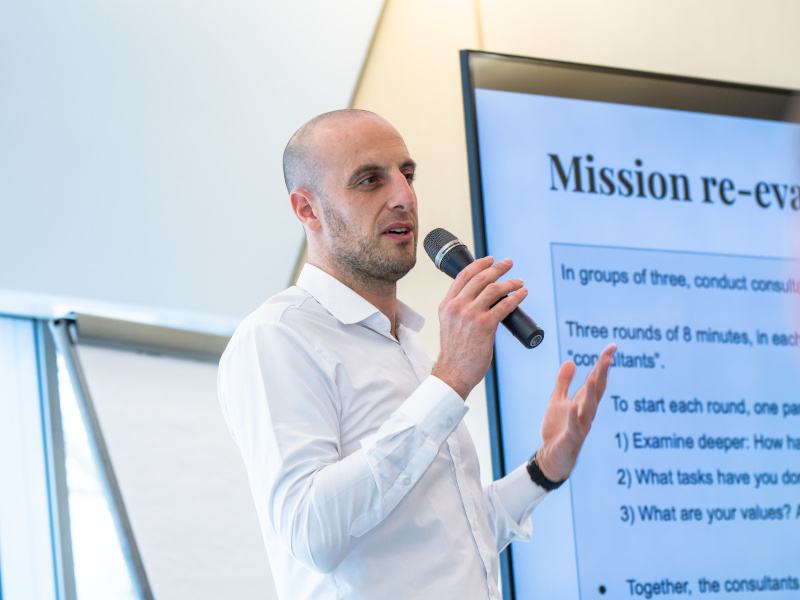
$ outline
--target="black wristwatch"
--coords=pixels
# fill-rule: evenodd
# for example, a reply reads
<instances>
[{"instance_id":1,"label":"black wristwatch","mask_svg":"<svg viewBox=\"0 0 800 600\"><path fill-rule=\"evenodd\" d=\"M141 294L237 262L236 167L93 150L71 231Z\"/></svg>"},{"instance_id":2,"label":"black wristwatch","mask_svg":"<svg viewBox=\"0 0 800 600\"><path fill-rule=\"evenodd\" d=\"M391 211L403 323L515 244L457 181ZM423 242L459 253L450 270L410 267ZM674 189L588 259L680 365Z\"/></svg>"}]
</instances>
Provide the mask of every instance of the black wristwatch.
<instances>
[{"instance_id":1,"label":"black wristwatch","mask_svg":"<svg viewBox=\"0 0 800 600\"><path fill-rule=\"evenodd\" d=\"M551 491L557 489L567 480L553 481L546 477L540 468L536 461L536 452L527 462L526 467L527 471L532 481L547 491Z\"/></svg>"}]
</instances>

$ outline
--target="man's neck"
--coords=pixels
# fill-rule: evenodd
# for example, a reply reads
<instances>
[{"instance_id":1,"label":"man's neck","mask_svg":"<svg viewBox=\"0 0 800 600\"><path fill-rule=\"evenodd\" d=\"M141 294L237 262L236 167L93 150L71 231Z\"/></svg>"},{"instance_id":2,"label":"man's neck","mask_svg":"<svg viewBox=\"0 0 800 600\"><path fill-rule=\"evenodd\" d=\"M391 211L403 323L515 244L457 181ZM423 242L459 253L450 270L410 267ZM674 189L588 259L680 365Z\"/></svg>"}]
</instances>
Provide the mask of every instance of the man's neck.
<instances>
[{"instance_id":1,"label":"man's neck","mask_svg":"<svg viewBox=\"0 0 800 600\"><path fill-rule=\"evenodd\" d=\"M323 270L354 291L369 302L388 318L390 322L392 335L397 339L397 306L396 283L364 277L336 268L332 265L309 258L308 263Z\"/></svg>"}]
</instances>

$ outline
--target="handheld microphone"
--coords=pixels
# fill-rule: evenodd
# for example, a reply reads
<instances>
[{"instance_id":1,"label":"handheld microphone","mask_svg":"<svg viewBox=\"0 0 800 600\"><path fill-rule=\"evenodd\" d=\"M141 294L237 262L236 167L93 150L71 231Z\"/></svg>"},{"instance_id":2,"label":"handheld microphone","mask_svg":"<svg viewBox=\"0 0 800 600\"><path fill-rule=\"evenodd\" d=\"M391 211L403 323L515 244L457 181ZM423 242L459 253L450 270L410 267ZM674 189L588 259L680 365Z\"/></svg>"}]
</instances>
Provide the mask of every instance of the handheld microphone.
<instances>
[{"instance_id":1,"label":"handheld microphone","mask_svg":"<svg viewBox=\"0 0 800 600\"><path fill-rule=\"evenodd\" d=\"M437 267L452 278L456 277L461 270L474 261L474 258L467 247L451 233L441 228L436 228L426 236L423 244L426 252ZM517 306L501 323L527 348L534 348L542 342L545 332L523 311Z\"/></svg>"}]
</instances>

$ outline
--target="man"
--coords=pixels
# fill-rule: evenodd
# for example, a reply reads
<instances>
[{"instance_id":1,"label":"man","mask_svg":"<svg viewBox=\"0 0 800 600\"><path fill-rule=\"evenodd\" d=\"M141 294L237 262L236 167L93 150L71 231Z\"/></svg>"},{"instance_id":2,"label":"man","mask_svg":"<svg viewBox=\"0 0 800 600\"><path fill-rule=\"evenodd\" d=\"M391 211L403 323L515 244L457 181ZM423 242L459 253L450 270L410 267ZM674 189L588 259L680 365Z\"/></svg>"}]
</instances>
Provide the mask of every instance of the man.
<instances>
[{"instance_id":1,"label":"man","mask_svg":"<svg viewBox=\"0 0 800 600\"><path fill-rule=\"evenodd\" d=\"M295 286L271 298L239 325L220 362L219 391L223 412L243 455L279 596L286 599L305 598L498 598L498 552L513 540L531 537L530 513L548 488L568 477L602 396L614 347L607 348L572 402L566 396L576 366L570 361L561 366L542 428L543 444L529 470L525 465L481 490L477 454L462 420L467 395L483 379L491 360L495 332L499 323L527 294L520 279L499 280L511 269L511 260L479 259L462 271L440 305L441 353L433 365L412 339L423 319L396 299L396 284L415 264L418 235L417 201L413 186L415 166L398 131L379 116L365 111L346 110L321 115L297 130L284 153L284 170L292 208L307 233L308 260Z\"/></svg>"}]
</instances>

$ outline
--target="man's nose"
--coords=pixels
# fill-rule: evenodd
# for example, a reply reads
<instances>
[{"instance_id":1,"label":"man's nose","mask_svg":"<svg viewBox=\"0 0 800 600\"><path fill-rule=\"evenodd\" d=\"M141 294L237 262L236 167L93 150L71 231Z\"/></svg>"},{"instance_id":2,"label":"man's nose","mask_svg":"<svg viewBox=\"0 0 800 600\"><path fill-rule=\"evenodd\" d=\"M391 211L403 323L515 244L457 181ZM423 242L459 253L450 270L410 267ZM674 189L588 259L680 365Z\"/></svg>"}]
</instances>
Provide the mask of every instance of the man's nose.
<instances>
[{"instance_id":1,"label":"man's nose","mask_svg":"<svg viewBox=\"0 0 800 600\"><path fill-rule=\"evenodd\" d=\"M394 178L393 192L390 199L390 208L396 210L404 210L408 211L416 209L416 195L413 186L404 173L398 171Z\"/></svg>"}]
</instances>

